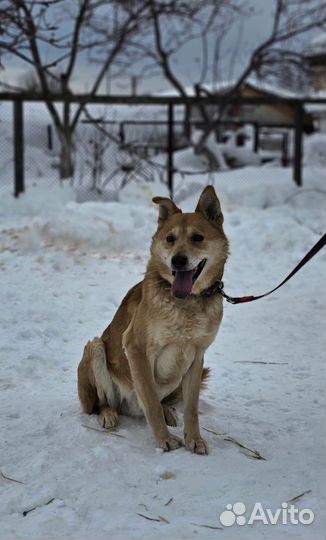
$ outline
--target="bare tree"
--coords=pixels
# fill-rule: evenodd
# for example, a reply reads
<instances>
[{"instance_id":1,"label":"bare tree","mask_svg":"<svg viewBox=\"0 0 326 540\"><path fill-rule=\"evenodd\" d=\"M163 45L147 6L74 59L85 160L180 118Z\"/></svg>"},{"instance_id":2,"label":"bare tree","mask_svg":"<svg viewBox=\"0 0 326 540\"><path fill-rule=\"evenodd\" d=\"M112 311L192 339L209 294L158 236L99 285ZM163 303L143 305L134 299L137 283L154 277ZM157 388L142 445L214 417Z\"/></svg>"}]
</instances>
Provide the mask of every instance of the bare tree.
<instances>
[{"instance_id":1,"label":"bare tree","mask_svg":"<svg viewBox=\"0 0 326 540\"><path fill-rule=\"evenodd\" d=\"M38 77L34 69L30 69L22 75L19 80L19 84L18 91L25 90L30 93L41 94L42 90L40 82ZM62 89L60 77L60 73L56 71L52 72L46 72L47 83L48 87L50 93L56 95L60 95Z\"/></svg>"},{"instance_id":2,"label":"bare tree","mask_svg":"<svg viewBox=\"0 0 326 540\"><path fill-rule=\"evenodd\" d=\"M40 91L53 121L61 144L60 178L69 178L73 173L74 168L73 157L73 134L86 103L80 103L77 107L71 108L71 97L73 93L72 81L81 61L87 59L87 54L91 52L101 58L101 62L97 64L97 70L91 84L89 95L90 99L96 94L106 74L123 54L128 41L132 35L141 30L148 15L148 0L127 1L111 0L80 0L71 2L70 0L0 0L0 51L14 56L33 69L36 86ZM59 87L63 103L62 114L53 100L52 90Z\"/></svg>"},{"instance_id":3,"label":"bare tree","mask_svg":"<svg viewBox=\"0 0 326 540\"><path fill-rule=\"evenodd\" d=\"M274 10L270 33L263 41L257 44L248 56L246 63L238 75L236 81L225 94L225 98L215 118L207 119L207 127L197 146L198 151L202 148L207 138L214 128L217 120L221 119L231 97L235 95L247 79L252 75L277 78L280 71L286 64L291 71L299 66L301 71L305 71L305 48L312 32L318 30L324 30L326 21L326 13L322 0L274 0ZM299 92L304 89L297 88Z\"/></svg>"},{"instance_id":4,"label":"bare tree","mask_svg":"<svg viewBox=\"0 0 326 540\"><path fill-rule=\"evenodd\" d=\"M203 0L184 2L180 0L163 1L151 0L150 4L151 14L151 29L146 40L136 41L132 45L143 52L143 56L156 67L175 90L184 97L194 92L199 96L203 91L207 95L211 92L202 88L202 83L207 81L209 70L212 74L211 81L215 83L223 82L224 76L223 66L220 61L222 43L232 25L245 17L252 17L256 14L247 0ZM278 73L282 65L304 66L304 51L307 40L316 29L324 29L326 20L323 0L273 0L270 4L274 10L271 15L270 30L264 39L254 45L251 51L247 52L242 68L238 71L232 85L223 92L224 101L214 116L202 106L202 114L206 127L201 138L195 143L196 149L199 153L208 137L225 112L230 99L241 87L248 78L253 75L269 77ZM201 65L197 79L192 81L192 88L186 85L180 76L179 67L174 61L181 48L194 39L202 43ZM236 48L240 46L239 37L233 41L229 58L229 73L234 71L233 63L240 51ZM240 39L244 30L240 24Z\"/></svg>"},{"instance_id":5,"label":"bare tree","mask_svg":"<svg viewBox=\"0 0 326 540\"><path fill-rule=\"evenodd\" d=\"M181 96L187 96L188 91L180 72L180 66L177 62L177 57L181 49L185 48L195 41L197 52L196 79L192 83L202 83L207 80L209 70L211 66L210 52L212 48L212 38L215 42L214 50L215 68L218 62L220 44L227 31L236 19L249 13L245 7L243 0L190 0L186 2L182 0L149 0L149 15L150 19L146 35L136 34L129 42L128 55L135 55L136 62L142 62L143 72L147 74L159 72Z\"/></svg>"},{"instance_id":6,"label":"bare tree","mask_svg":"<svg viewBox=\"0 0 326 540\"><path fill-rule=\"evenodd\" d=\"M71 176L74 168L73 157L73 135L81 115L85 109L86 102L71 107L74 76L83 63L90 61L95 74L90 83L89 99L95 96L108 72L112 77L127 73L130 77L158 71L182 97L187 97L190 90L180 72L180 67L177 61L180 51L194 42L198 50L198 61L194 77L189 73L189 82L199 96L203 91L203 83L209 80L215 85L224 79L225 49L222 44L228 36L230 28L236 23L254 15L249 0L0 0L0 49L3 63L5 54L14 56L34 70L37 84L56 128L61 144L60 177L66 178ZM203 107L202 114L207 127L199 141L194 142L197 151L201 150L210 133L215 129L217 120L222 118L230 99L251 75L270 75L276 72L281 64L300 64L306 37L317 28L322 28L325 23L325 11L322 0L271 0L269 5L274 8L271 18L269 34L249 51L241 70L237 71L235 84L224 93L224 103L214 116ZM229 62L229 73L234 72L233 66L238 56L236 49L241 46L243 28L234 43ZM53 87L59 88L63 104L62 112L53 101Z\"/></svg>"}]
</instances>

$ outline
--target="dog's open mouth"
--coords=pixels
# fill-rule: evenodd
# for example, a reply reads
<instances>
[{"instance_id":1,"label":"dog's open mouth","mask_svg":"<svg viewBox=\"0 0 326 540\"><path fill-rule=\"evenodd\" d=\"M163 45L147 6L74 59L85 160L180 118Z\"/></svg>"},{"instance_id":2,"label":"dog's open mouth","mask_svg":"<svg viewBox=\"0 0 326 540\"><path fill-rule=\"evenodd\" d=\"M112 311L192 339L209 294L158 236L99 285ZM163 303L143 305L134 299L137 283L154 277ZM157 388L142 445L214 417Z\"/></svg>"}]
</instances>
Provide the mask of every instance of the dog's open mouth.
<instances>
[{"instance_id":1,"label":"dog's open mouth","mask_svg":"<svg viewBox=\"0 0 326 540\"><path fill-rule=\"evenodd\" d=\"M189 271L174 271L172 272L174 279L171 290L173 295L178 298L185 298L191 294L192 289L193 285L200 275L206 263L206 259L203 259L195 268Z\"/></svg>"}]
</instances>

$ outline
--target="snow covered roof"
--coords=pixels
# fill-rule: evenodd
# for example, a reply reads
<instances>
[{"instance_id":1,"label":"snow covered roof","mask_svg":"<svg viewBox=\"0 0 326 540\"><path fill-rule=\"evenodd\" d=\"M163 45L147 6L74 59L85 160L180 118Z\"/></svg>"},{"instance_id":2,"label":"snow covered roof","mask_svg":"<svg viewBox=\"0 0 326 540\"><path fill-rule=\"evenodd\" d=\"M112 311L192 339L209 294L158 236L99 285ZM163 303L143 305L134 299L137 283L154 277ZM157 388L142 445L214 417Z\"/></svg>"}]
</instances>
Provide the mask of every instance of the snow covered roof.
<instances>
[{"instance_id":1,"label":"snow covered roof","mask_svg":"<svg viewBox=\"0 0 326 540\"><path fill-rule=\"evenodd\" d=\"M323 104L306 104L305 106L305 110L309 113L314 114L314 113L319 115L326 116L326 106Z\"/></svg>"},{"instance_id":2,"label":"snow covered roof","mask_svg":"<svg viewBox=\"0 0 326 540\"><path fill-rule=\"evenodd\" d=\"M299 96L295 93L278 86L262 82L253 77L249 77L243 84L242 87L248 85L257 90L282 97L291 98ZM201 85L201 89L211 94L222 94L230 91L238 82L235 78L229 80L221 81L214 83L206 83ZM176 96L180 95L175 88L158 93L161 96ZM188 96L195 96L195 90L193 85L183 88Z\"/></svg>"},{"instance_id":3,"label":"snow covered roof","mask_svg":"<svg viewBox=\"0 0 326 540\"><path fill-rule=\"evenodd\" d=\"M277 84L273 84L262 81L254 77L250 77L243 83L242 88L248 86L260 92L279 97L289 98L293 98L302 97L302 93L298 92L294 92L286 89ZM235 85L237 81L224 81L215 85L204 85L203 88L208 90L212 92L221 93L226 92L232 89Z\"/></svg>"},{"instance_id":4,"label":"snow covered roof","mask_svg":"<svg viewBox=\"0 0 326 540\"><path fill-rule=\"evenodd\" d=\"M326 92L318 93L318 96L314 93L308 95L300 91L296 92L287 89L277 84L259 80L255 77L250 77L243 83L242 88L248 86L258 91L269 95L286 99L303 99L309 97L326 97ZM237 84L237 80L226 80L215 83L208 83L201 85L202 90L203 90L210 94L221 94L226 93L232 89ZM166 96L175 96L180 94L175 89L171 89L155 95ZM185 91L188 96L195 96L195 91L194 86L185 86Z\"/></svg>"}]
</instances>

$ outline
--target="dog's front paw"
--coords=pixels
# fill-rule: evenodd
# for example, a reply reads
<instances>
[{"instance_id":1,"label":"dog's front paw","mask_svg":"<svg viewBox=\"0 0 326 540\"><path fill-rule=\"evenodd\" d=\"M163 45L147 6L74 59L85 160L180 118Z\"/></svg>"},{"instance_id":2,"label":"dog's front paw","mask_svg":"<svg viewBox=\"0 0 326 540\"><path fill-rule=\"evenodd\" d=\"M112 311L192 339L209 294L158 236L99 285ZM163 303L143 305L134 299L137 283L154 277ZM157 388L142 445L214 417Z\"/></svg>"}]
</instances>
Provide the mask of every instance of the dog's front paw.
<instances>
[{"instance_id":1,"label":"dog's front paw","mask_svg":"<svg viewBox=\"0 0 326 540\"><path fill-rule=\"evenodd\" d=\"M157 439L157 443L158 447L163 449L163 450L167 452L168 451L174 450L184 445L182 439L176 436L169 433L165 437Z\"/></svg>"},{"instance_id":2,"label":"dog's front paw","mask_svg":"<svg viewBox=\"0 0 326 540\"><path fill-rule=\"evenodd\" d=\"M196 437L187 437L186 435L185 440L185 445L186 449L194 453L202 455L207 455L208 453L208 447L206 442L200 436Z\"/></svg>"},{"instance_id":3,"label":"dog's front paw","mask_svg":"<svg viewBox=\"0 0 326 540\"><path fill-rule=\"evenodd\" d=\"M108 407L106 407L99 413L98 417L98 421L101 426L102 427L106 429L111 429L117 426L118 422L118 412L114 411Z\"/></svg>"}]
</instances>

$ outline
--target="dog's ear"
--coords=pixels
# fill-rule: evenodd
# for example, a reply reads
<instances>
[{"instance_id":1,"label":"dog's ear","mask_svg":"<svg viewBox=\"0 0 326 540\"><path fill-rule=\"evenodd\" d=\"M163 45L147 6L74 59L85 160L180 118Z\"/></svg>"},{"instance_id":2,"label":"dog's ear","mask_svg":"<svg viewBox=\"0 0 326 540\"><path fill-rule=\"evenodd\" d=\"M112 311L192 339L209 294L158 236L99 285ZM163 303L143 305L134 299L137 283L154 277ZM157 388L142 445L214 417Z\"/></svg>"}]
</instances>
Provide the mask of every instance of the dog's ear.
<instances>
[{"instance_id":1,"label":"dog's ear","mask_svg":"<svg viewBox=\"0 0 326 540\"><path fill-rule=\"evenodd\" d=\"M222 226L224 220L219 200L217 197L213 186L207 186L203 191L199 199L195 212L201 213L211 224L217 227Z\"/></svg>"},{"instance_id":2,"label":"dog's ear","mask_svg":"<svg viewBox=\"0 0 326 540\"><path fill-rule=\"evenodd\" d=\"M171 199L163 197L155 197L152 199L154 203L159 205L159 207L158 228L159 228L173 215L177 213L181 213L181 211L174 203Z\"/></svg>"}]
</instances>

